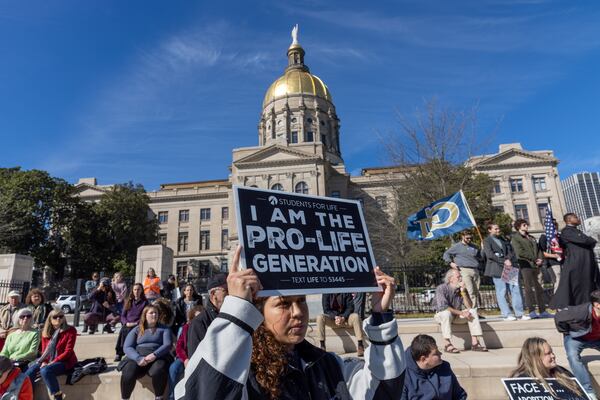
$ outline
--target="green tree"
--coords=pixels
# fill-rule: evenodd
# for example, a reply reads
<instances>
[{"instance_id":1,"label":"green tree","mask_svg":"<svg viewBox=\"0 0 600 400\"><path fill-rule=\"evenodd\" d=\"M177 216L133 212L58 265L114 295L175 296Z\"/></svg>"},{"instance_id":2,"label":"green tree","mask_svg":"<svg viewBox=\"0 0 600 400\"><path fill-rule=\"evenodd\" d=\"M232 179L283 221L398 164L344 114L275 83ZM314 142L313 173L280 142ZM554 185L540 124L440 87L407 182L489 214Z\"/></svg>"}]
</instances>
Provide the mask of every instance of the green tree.
<instances>
[{"instance_id":1,"label":"green tree","mask_svg":"<svg viewBox=\"0 0 600 400\"><path fill-rule=\"evenodd\" d=\"M111 256L110 268L112 269L114 260L122 260L131 265L135 265L138 246L157 243L158 224L149 207L149 199L142 185L135 185L131 183L115 185L112 190L102 197L99 203L95 205L97 215L106 223L108 230L109 249Z\"/></svg>"},{"instance_id":2,"label":"green tree","mask_svg":"<svg viewBox=\"0 0 600 400\"><path fill-rule=\"evenodd\" d=\"M424 109L418 109L414 117L399 116L401 134L386 138L385 143L389 156L396 167L389 182L395 198L392 208L392 217L384 221L380 218L368 229L378 231L374 245L394 265L412 264L433 265L441 263L441 255L452 239L448 237L436 240L419 242L407 239L407 217L428 204L462 189L479 228L485 235L485 226L488 221L506 219L492 208L491 193L493 182L487 175L476 173L467 165L467 161L482 142L476 135L476 108L465 112L439 108L435 100L426 101Z\"/></svg>"},{"instance_id":3,"label":"green tree","mask_svg":"<svg viewBox=\"0 0 600 400\"><path fill-rule=\"evenodd\" d=\"M71 219L73 211L80 200L73 197L73 187L63 180L51 177L47 172L38 170L23 171L18 167L0 169L0 237L0 252L27 254L33 257L38 265L47 265L55 271L63 272L65 264L64 252L67 245L63 237L63 232Z\"/></svg>"}]
</instances>

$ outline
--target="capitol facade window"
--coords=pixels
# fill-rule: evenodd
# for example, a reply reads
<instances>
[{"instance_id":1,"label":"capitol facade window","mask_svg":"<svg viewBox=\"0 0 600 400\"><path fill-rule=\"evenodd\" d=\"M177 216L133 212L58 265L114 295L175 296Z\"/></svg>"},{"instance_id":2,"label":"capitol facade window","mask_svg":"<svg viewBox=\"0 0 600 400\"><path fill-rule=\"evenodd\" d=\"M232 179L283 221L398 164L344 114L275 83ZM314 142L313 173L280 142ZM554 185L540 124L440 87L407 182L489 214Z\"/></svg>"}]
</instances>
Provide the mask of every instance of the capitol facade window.
<instances>
[{"instance_id":1,"label":"capitol facade window","mask_svg":"<svg viewBox=\"0 0 600 400\"><path fill-rule=\"evenodd\" d=\"M307 184L304 182L298 182L295 186L295 193L303 194L307 194L309 193L309 189Z\"/></svg>"}]
</instances>

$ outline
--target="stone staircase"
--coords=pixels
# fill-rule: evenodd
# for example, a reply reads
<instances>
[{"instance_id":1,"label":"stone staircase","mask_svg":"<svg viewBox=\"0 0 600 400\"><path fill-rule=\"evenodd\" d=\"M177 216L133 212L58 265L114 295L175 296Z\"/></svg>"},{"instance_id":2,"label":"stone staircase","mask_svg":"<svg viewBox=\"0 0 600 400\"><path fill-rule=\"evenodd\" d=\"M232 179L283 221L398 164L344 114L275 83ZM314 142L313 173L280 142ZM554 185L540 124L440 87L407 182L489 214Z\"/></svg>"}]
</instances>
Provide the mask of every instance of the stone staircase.
<instances>
[{"instance_id":1,"label":"stone staircase","mask_svg":"<svg viewBox=\"0 0 600 400\"><path fill-rule=\"evenodd\" d=\"M482 321L485 342L490 351L486 353L463 351L458 354L443 354L443 358L450 363L461 384L469 394L469 399L482 400L507 399L500 378L507 377L516 364L521 345L526 338L536 336L545 338L554 349L559 364L568 368L568 363L562 343L562 337L556 330L552 319L506 322L493 317ZM76 349L79 360L101 356L106 358L110 368L103 374L85 377L73 386L64 386L64 378L61 379L61 387L69 399L86 400L111 400L120 399L120 373L116 371L116 365L113 361L114 355L114 345L117 335L97 334L93 336L83 335L78 337ZM399 335L405 347L408 347L415 335L423 333L433 336L441 347L442 341L439 327L430 319L418 319L412 320L398 319ZM356 341L347 329L327 329L327 350L346 356L353 356L356 350ZM454 327L453 343L461 350L470 346L470 336L466 326L460 325ZM138 383L131 400L150 400L154 398L152 394L150 380L146 377ZM593 375L600 378L600 351L586 350L583 354ZM306 339L317 345L316 326L311 324ZM47 399L43 384L37 383L36 388L36 400Z\"/></svg>"}]
</instances>

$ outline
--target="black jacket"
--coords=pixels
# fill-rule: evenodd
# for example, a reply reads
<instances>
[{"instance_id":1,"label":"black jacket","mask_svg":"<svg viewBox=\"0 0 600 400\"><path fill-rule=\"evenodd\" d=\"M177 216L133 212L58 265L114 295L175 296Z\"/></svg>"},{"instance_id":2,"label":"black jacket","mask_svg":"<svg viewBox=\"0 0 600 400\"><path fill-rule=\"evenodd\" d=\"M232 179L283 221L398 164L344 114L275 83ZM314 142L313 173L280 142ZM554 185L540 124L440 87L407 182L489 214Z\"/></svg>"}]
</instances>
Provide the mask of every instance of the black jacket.
<instances>
[{"instance_id":1,"label":"black jacket","mask_svg":"<svg viewBox=\"0 0 600 400\"><path fill-rule=\"evenodd\" d=\"M323 310L324 314L334 319L337 316L342 316L347 320L354 311L354 305L353 301L352 294L348 293L343 293L339 294L323 294L322 299ZM337 308L334 306L337 300Z\"/></svg>"},{"instance_id":2,"label":"black jacket","mask_svg":"<svg viewBox=\"0 0 600 400\"><path fill-rule=\"evenodd\" d=\"M580 304L580 305L567 307L557 312L555 316L555 324L558 331L564 334L568 334L572 337L580 337L585 335L590 332L592 324L592 307L591 303Z\"/></svg>"},{"instance_id":3,"label":"black jacket","mask_svg":"<svg viewBox=\"0 0 600 400\"><path fill-rule=\"evenodd\" d=\"M318 348L306 341L295 346L295 357L291 359L282 382L284 382L281 395L278 399L287 400L303 399L320 400L338 399L343 400L352 400L337 358L332 354ZM398 399L404 380L404 372L398 377L388 381L381 381L372 399ZM250 373L247 386L249 400L262 400L268 398L259 385L254 374ZM309 384L320 381L319 385ZM302 370L302 363L307 366Z\"/></svg>"},{"instance_id":4,"label":"black jacket","mask_svg":"<svg viewBox=\"0 0 600 400\"><path fill-rule=\"evenodd\" d=\"M174 325L178 327L183 326L187 321L186 308L185 303L185 299L182 295L175 303L175 321ZM195 303L195 305L202 305L202 299L199 295L195 295L193 300Z\"/></svg>"},{"instance_id":5,"label":"black jacket","mask_svg":"<svg viewBox=\"0 0 600 400\"><path fill-rule=\"evenodd\" d=\"M209 301L203 312L192 320L191 320L187 335L187 353L191 359L191 357L200 343L204 338L209 327L212 322L218 315L218 311L213 304Z\"/></svg>"},{"instance_id":6,"label":"black jacket","mask_svg":"<svg viewBox=\"0 0 600 400\"><path fill-rule=\"evenodd\" d=\"M595 290L600 289L600 274L598 270L598 265L595 259L594 248L596 240L586 235L573 226L566 226L561 233L561 242L564 247L564 258L559 285L551 301L552 308L562 308L569 306L584 304L590 302L590 294Z\"/></svg>"},{"instance_id":7,"label":"black jacket","mask_svg":"<svg viewBox=\"0 0 600 400\"><path fill-rule=\"evenodd\" d=\"M495 278L500 278L502 275L505 260L508 259L513 263L513 266L518 267L514 251L512 247L511 243L501 237L498 238L502 244L502 248L498 245L491 235L484 239L483 246L484 244L484 253L486 261L485 274L483 275Z\"/></svg>"}]
</instances>

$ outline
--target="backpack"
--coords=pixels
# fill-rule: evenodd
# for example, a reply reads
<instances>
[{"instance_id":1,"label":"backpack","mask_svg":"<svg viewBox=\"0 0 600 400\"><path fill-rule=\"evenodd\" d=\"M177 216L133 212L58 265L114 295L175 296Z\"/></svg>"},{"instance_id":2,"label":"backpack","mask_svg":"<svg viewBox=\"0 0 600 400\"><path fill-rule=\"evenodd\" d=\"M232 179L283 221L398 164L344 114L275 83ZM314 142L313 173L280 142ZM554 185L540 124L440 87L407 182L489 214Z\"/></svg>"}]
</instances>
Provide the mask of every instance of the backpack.
<instances>
[{"instance_id":1,"label":"backpack","mask_svg":"<svg viewBox=\"0 0 600 400\"><path fill-rule=\"evenodd\" d=\"M107 369L107 363L103 357L93 358L84 360L76 364L71 372L67 377L66 384L73 385L87 375L94 375L103 372Z\"/></svg>"}]
</instances>

